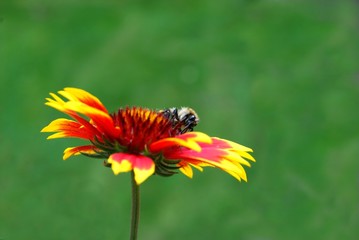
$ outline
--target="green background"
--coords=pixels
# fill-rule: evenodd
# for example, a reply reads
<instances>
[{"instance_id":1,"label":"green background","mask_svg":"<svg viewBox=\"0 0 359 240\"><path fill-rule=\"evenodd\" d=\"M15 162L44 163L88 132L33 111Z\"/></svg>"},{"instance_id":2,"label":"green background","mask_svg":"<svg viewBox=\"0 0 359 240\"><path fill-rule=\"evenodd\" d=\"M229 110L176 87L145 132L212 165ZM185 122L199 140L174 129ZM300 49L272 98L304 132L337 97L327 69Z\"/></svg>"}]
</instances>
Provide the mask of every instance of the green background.
<instances>
[{"instance_id":1,"label":"green background","mask_svg":"<svg viewBox=\"0 0 359 240\"><path fill-rule=\"evenodd\" d=\"M67 86L80 87L98 96L111 112L122 106L145 106L158 109L175 106L191 106L199 114L201 121L196 130L235 141L253 148L257 163L247 170L249 183L240 183L227 174L217 169L207 169L202 173L196 171L192 181L181 174L168 178L152 177L141 186L142 201L139 239L245 239L249 240L304 239L358 239L359 235L359 44L359 6L357 1L341 0L336 1L232 0L165 1L35 0L21 1L1 0L0 8L0 239L128 239L130 214L130 174L114 176L111 170L102 166L102 161L79 156L65 162L61 160L64 148L85 143L72 139L46 141L47 134L40 133L40 129L54 119L64 115L44 105L44 97Z\"/></svg>"}]
</instances>

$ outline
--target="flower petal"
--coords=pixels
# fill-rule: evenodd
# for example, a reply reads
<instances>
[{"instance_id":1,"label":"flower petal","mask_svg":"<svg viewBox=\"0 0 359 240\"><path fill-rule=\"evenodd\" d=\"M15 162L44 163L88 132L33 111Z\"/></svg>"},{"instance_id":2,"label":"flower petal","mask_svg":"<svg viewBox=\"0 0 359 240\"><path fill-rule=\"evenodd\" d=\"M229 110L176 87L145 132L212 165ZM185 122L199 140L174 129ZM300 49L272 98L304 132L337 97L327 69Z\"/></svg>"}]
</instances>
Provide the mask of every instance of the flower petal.
<instances>
[{"instance_id":1,"label":"flower petal","mask_svg":"<svg viewBox=\"0 0 359 240\"><path fill-rule=\"evenodd\" d=\"M102 111L92 107L80 102L68 102L63 106L68 110L69 110L80 113L90 118L91 120L98 129L104 132L105 135L108 136L115 138L118 134L118 130L115 128L114 123L110 115Z\"/></svg>"},{"instance_id":2,"label":"flower petal","mask_svg":"<svg viewBox=\"0 0 359 240\"><path fill-rule=\"evenodd\" d=\"M106 113L108 113L107 109L105 107L98 98L86 91L78 88L66 87L68 88L64 88L64 91L59 91L59 95L60 94L65 97L71 101L78 101L97 109Z\"/></svg>"},{"instance_id":3,"label":"flower petal","mask_svg":"<svg viewBox=\"0 0 359 240\"><path fill-rule=\"evenodd\" d=\"M52 98L46 98L47 102L45 104L67 114L83 125L86 129L92 133L92 140L95 136L99 139L101 139L103 135L100 131L104 131L107 136L112 137L118 132L113 126L113 121L107 110L98 98L87 92L81 89L73 88L66 88L63 90L57 92L69 101L65 101L57 95L51 92L50 94ZM90 118L91 119L87 120L78 115L77 113L80 113ZM59 137L63 137L64 135L58 134L49 138ZM69 134L65 134L66 136Z\"/></svg>"},{"instance_id":4,"label":"flower petal","mask_svg":"<svg viewBox=\"0 0 359 240\"><path fill-rule=\"evenodd\" d=\"M216 137L212 137L213 143L213 145L216 145L217 147L224 148L230 148L235 149L246 152L253 152L253 150L252 149L234 142L224 139L223 139Z\"/></svg>"},{"instance_id":5,"label":"flower petal","mask_svg":"<svg viewBox=\"0 0 359 240\"><path fill-rule=\"evenodd\" d=\"M177 147L181 146L193 150L197 152L201 151L201 147L200 147L199 143L210 143L212 142L211 138L207 135L203 133L199 132L189 132L175 137L167 138L160 140L155 142L150 145L149 150L153 153L157 153L171 147Z\"/></svg>"},{"instance_id":6,"label":"flower petal","mask_svg":"<svg viewBox=\"0 0 359 240\"><path fill-rule=\"evenodd\" d=\"M42 129L41 132L58 132L50 136L46 139L62 138L67 137L71 137L87 139L92 139L95 133L77 122L72 120L61 118L60 118L53 121L47 126Z\"/></svg>"},{"instance_id":7,"label":"flower petal","mask_svg":"<svg viewBox=\"0 0 359 240\"><path fill-rule=\"evenodd\" d=\"M82 154L80 153L94 154L96 153L95 148L93 145L84 145L86 146L81 146L66 148L64 152L63 159L63 160L67 160L68 158L72 156Z\"/></svg>"},{"instance_id":8,"label":"flower petal","mask_svg":"<svg viewBox=\"0 0 359 240\"><path fill-rule=\"evenodd\" d=\"M133 170L135 176L135 180L138 185L142 183L143 182L154 173L155 169L155 165L151 158L141 155L136 155L124 153L114 153L109 157L108 161L111 165L113 172L117 175L122 172L127 172Z\"/></svg>"},{"instance_id":9,"label":"flower petal","mask_svg":"<svg viewBox=\"0 0 359 240\"><path fill-rule=\"evenodd\" d=\"M181 163L181 166L179 170L185 175L190 178L194 177L193 176L193 171L190 165L191 164L189 164L185 162L184 161L182 165Z\"/></svg>"},{"instance_id":10,"label":"flower petal","mask_svg":"<svg viewBox=\"0 0 359 240\"><path fill-rule=\"evenodd\" d=\"M182 148L176 148L164 151L164 157L167 159L181 159L181 162L179 163L180 169L187 176L191 177L191 171L187 169L190 166L195 166L199 167L210 166L219 168L224 171L225 171L240 181L241 180L247 181L247 178L245 170L242 165L250 166L249 162L243 158L245 157L250 160L255 160L252 156L246 152L241 150L251 150L245 147L238 144L234 144L226 140L215 138L211 138L213 139L212 143L198 143L202 150L199 152L192 150L194 149Z\"/></svg>"},{"instance_id":11,"label":"flower petal","mask_svg":"<svg viewBox=\"0 0 359 240\"><path fill-rule=\"evenodd\" d=\"M138 155L136 161L135 167L134 168L135 180L138 185L145 181L148 177L152 176L155 171L155 165L151 158L146 157L141 155Z\"/></svg>"},{"instance_id":12,"label":"flower petal","mask_svg":"<svg viewBox=\"0 0 359 240\"><path fill-rule=\"evenodd\" d=\"M114 153L116 154L112 154L109 158L107 162L111 164L111 167L115 175L117 175L122 172L127 172L132 170L133 169L132 164L133 166L132 160L133 162L133 155L129 154L121 153Z\"/></svg>"}]
</instances>

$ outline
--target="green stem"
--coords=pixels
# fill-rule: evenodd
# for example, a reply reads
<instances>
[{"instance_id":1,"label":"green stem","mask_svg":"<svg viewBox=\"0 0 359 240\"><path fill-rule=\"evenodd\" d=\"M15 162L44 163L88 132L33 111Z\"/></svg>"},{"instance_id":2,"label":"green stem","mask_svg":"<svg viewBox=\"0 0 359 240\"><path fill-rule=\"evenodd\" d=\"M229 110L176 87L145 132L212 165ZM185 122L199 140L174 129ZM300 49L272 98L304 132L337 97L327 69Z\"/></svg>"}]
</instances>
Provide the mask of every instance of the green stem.
<instances>
[{"instance_id":1,"label":"green stem","mask_svg":"<svg viewBox=\"0 0 359 240\"><path fill-rule=\"evenodd\" d=\"M137 235L139 222L139 218L140 202L140 197L139 184L138 186L135 180L134 172L132 170L131 174L132 190L132 208L131 225L131 229L130 240L135 240L137 239Z\"/></svg>"}]
</instances>

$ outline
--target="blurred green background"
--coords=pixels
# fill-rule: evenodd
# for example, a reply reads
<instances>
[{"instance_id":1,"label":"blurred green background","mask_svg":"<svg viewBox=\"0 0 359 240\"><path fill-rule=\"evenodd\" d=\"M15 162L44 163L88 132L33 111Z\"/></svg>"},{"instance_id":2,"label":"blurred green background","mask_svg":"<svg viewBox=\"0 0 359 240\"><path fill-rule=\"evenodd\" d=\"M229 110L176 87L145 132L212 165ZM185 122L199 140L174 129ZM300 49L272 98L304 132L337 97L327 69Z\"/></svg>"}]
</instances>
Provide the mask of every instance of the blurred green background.
<instances>
[{"instance_id":1,"label":"blurred green background","mask_svg":"<svg viewBox=\"0 0 359 240\"><path fill-rule=\"evenodd\" d=\"M0 129L0 239L128 239L130 214L130 174L115 175L99 161L79 156L65 162L61 160L64 148L84 142L71 139L46 141L47 134L39 133L40 129L54 119L65 116L43 105L48 93L70 86L83 88L97 96L113 112L120 106L135 105L157 108L176 106L192 106L200 116L201 121L196 130L235 141L253 148L257 162L248 171L249 183L241 183L218 169L206 169L202 174L196 170L193 181L180 174L170 178L152 177L142 185L142 203L139 239L159 240L172 239L244 239L249 240L304 239L359 239L359 44L359 5L357 1L342 0L332 1L234 0L163 1L39 0L1 0L0 5Z\"/></svg>"}]
</instances>

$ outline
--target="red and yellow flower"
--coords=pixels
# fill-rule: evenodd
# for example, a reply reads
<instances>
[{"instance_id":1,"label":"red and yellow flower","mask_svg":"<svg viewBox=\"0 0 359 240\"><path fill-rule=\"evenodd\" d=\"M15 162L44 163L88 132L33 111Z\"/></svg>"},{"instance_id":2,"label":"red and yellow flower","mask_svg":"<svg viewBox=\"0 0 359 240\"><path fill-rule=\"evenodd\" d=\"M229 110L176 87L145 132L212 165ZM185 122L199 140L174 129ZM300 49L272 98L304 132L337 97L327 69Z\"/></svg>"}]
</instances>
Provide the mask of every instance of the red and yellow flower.
<instances>
[{"instance_id":1,"label":"red and yellow flower","mask_svg":"<svg viewBox=\"0 0 359 240\"><path fill-rule=\"evenodd\" d=\"M248 153L253 151L249 148L227 140L209 136L200 132L189 132L182 134L173 126L172 122L159 111L144 108L128 107L119 109L116 113L110 114L98 98L81 89L73 88L66 88L56 94L50 92L51 98L47 98L46 104L70 116L73 120L62 118L56 119L40 131L45 132L56 132L47 139L62 138L80 138L90 141L88 145L72 147L65 149L63 159L65 160L72 156L81 154L92 157L105 158L105 165L111 167L115 175L124 172L133 171L136 183L140 184L153 174L169 176L175 173L177 169L192 179L192 167L201 171L204 166L216 167L228 173L237 179L247 181L246 173L243 165L250 167L248 160L255 161L253 157Z\"/></svg>"}]
</instances>

